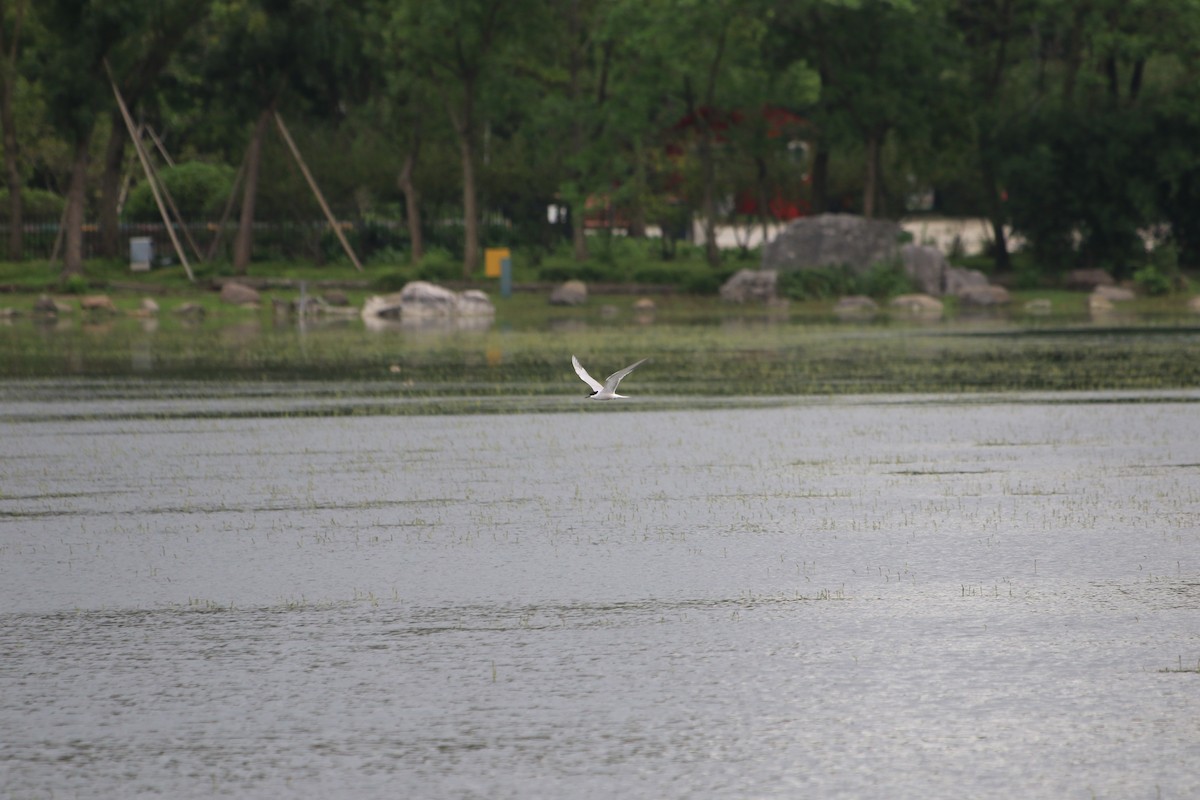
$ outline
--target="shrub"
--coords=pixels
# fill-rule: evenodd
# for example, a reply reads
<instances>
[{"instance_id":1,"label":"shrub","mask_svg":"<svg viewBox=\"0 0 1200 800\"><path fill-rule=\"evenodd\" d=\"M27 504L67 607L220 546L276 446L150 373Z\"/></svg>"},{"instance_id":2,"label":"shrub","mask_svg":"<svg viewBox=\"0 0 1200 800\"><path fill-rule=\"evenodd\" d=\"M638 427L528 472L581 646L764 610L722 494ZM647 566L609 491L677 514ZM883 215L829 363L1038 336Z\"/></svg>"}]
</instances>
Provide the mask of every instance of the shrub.
<instances>
[{"instance_id":1,"label":"shrub","mask_svg":"<svg viewBox=\"0 0 1200 800\"><path fill-rule=\"evenodd\" d=\"M875 297L887 297L912 291L912 283L900 264L890 263L879 263L860 275L844 265L782 272L779 277L779 291L786 297L797 300L827 299L844 295L863 294Z\"/></svg>"},{"instance_id":2,"label":"shrub","mask_svg":"<svg viewBox=\"0 0 1200 800\"><path fill-rule=\"evenodd\" d=\"M865 294L873 297L886 298L910 292L913 288L912 281L901 265L897 263L880 263L874 265L863 275L859 277L859 288L856 293Z\"/></svg>"},{"instance_id":3,"label":"shrub","mask_svg":"<svg viewBox=\"0 0 1200 800\"><path fill-rule=\"evenodd\" d=\"M442 282L456 279L462 275L462 265L449 251L443 248L430 248L423 256L417 268L417 277L422 280L433 282Z\"/></svg>"},{"instance_id":4,"label":"shrub","mask_svg":"<svg viewBox=\"0 0 1200 800\"><path fill-rule=\"evenodd\" d=\"M163 184L167 189L185 221L219 216L232 189L235 170L227 165L217 165L198 162L190 162L162 169L159 174ZM132 190L124 208L125 216L132 219L157 218L159 213L149 185L143 182Z\"/></svg>"},{"instance_id":5,"label":"shrub","mask_svg":"<svg viewBox=\"0 0 1200 800\"><path fill-rule=\"evenodd\" d=\"M86 278L82 275L78 274L70 274L63 282L63 291L70 294L84 294L88 292L90 288Z\"/></svg>"},{"instance_id":6,"label":"shrub","mask_svg":"<svg viewBox=\"0 0 1200 800\"><path fill-rule=\"evenodd\" d=\"M411 280L411 275L409 271L404 269L390 269L375 276L372 281L372 287L377 291L388 293L399 291Z\"/></svg>"},{"instance_id":7,"label":"shrub","mask_svg":"<svg viewBox=\"0 0 1200 800\"><path fill-rule=\"evenodd\" d=\"M23 213L27 220L48 219L56 219L61 216L65 205L65 198L49 191L25 187L21 190L22 206ZM0 189L0 208L7 210L9 195L7 189Z\"/></svg>"},{"instance_id":8,"label":"shrub","mask_svg":"<svg viewBox=\"0 0 1200 800\"><path fill-rule=\"evenodd\" d=\"M1154 264L1148 264L1135 271L1132 277L1134 284L1147 294L1154 296L1163 295L1170 292L1172 285L1172 279L1163 274Z\"/></svg>"}]
</instances>

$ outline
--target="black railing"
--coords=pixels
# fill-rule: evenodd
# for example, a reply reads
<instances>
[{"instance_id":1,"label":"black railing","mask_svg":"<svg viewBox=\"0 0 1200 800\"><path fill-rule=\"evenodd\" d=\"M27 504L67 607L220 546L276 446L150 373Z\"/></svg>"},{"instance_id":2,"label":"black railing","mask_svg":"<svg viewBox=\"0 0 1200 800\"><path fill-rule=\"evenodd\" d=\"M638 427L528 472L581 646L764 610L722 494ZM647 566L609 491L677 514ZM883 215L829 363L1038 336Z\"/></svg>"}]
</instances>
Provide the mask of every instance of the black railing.
<instances>
[{"instance_id":1,"label":"black railing","mask_svg":"<svg viewBox=\"0 0 1200 800\"><path fill-rule=\"evenodd\" d=\"M256 221L254 232L254 258L261 260L306 260L320 263L343 258L341 246L328 223L322 220L311 222L281 221ZM189 261L230 260L238 226L236 222L227 222L222 232L216 220L175 225L175 233ZM402 222L377 220L339 223L361 260L382 249L406 250L408 245L407 231ZM178 261L170 236L163 222L123 222L119 228L117 258L126 259L130 257L130 239L151 238L156 263L174 263ZM22 246L24 259L49 259L56 253L61 258L64 245L59 236L59 220L26 221L22 227ZM83 229L83 253L85 260L101 256L103 248L100 227L94 222L87 222ZM11 230L7 224L0 223L0 259L7 259Z\"/></svg>"}]
</instances>

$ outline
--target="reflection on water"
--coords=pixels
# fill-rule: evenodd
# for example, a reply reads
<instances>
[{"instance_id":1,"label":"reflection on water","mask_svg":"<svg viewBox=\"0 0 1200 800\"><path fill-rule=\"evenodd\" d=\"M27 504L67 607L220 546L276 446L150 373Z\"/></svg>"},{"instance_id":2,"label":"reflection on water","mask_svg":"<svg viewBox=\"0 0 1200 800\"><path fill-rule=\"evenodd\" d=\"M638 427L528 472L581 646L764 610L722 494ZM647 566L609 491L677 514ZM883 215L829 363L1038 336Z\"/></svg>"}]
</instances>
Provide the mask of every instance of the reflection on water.
<instances>
[{"instance_id":1,"label":"reflection on water","mask_svg":"<svg viewBox=\"0 0 1200 800\"><path fill-rule=\"evenodd\" d=\"M738 401L727 408L673 408L638 402L608 410L575 398L538 415L291 416L304 405L346 401L338 384L172 385L140 398L136 384L62 381L5 386L0 399L0 729L0 777L11 796L466 797L866 797L996 796L1061 797L1197 796L1200 698L1188 667L1200 657L1200 433L1196 393L1027 395ZM278 416L230 417L227 410L257 406Z\"/></svg>"}]
</instances>

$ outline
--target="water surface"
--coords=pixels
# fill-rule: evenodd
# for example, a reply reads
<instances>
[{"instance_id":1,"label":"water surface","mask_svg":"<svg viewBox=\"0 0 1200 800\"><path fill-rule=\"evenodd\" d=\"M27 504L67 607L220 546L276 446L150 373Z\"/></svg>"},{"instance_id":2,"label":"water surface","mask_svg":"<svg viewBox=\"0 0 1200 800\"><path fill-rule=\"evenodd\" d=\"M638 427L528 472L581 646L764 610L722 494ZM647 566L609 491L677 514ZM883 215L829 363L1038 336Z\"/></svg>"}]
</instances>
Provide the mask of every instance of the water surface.
<instances>
[{"instance_id":1,"label":"water surface","mask_svg":"<svg viewBox=\"0 0 1200 800\"><path fill-rule=\"evenodd\" d=\"M606 408L558 396L539 414L333 414L356 396L178 389L184 409L126 384L9 384L0 417L0 793L7 797L713 797L1186 797L1200 795L1200 561L1200 393L780 398L659 406L651 399Z\"/></svg>"}]
</instances>

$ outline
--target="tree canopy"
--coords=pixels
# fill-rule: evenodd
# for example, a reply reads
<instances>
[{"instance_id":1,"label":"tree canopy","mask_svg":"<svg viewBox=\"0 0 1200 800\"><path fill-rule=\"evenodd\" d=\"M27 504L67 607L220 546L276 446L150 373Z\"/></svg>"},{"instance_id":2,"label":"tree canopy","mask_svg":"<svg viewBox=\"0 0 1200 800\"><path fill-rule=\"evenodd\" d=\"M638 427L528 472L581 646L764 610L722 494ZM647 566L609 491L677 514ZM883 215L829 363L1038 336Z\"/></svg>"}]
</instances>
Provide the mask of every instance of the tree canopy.
<instances>
[{"instance_id":1,"label":"tree canopy","mask_svg":"<svg viewBox=\"0 0 1200 800\"><path fill-rule=\"evenodd\" d=\"M244 271L255 256L255 219L314 221L322 214L274 129L286 118L312 173L339 218L388 224L384 245L419 259L429 246L453 253L469 276L487 245L570 246L577 260L589 258L588 228L618 227L635 236L657 226L668 240L696 224L712 243L714 225L732 221L761 225L781 215L840 210L880 217L906 214L912 197L933 195L936 212L989 218L996 238L996 266L1006 270L1012 232L1044 271L1098 265L1127 276L1145 259L1148 236L1194 267L1200 256L1200 0L423 0L167 0L153 4L107 0L0 0L0 107L8 193L9 258L22 259L22 199L52 193L63 197L67 271L82 270L81 230L92 220L106 233L100 251L113 254L119 222L153 213L106 75L110 73L145 135L153 133L179 166L161 164L188 215L219 216L223 207L240 213L232 260Z\"/></svg>"}]
</instances>

